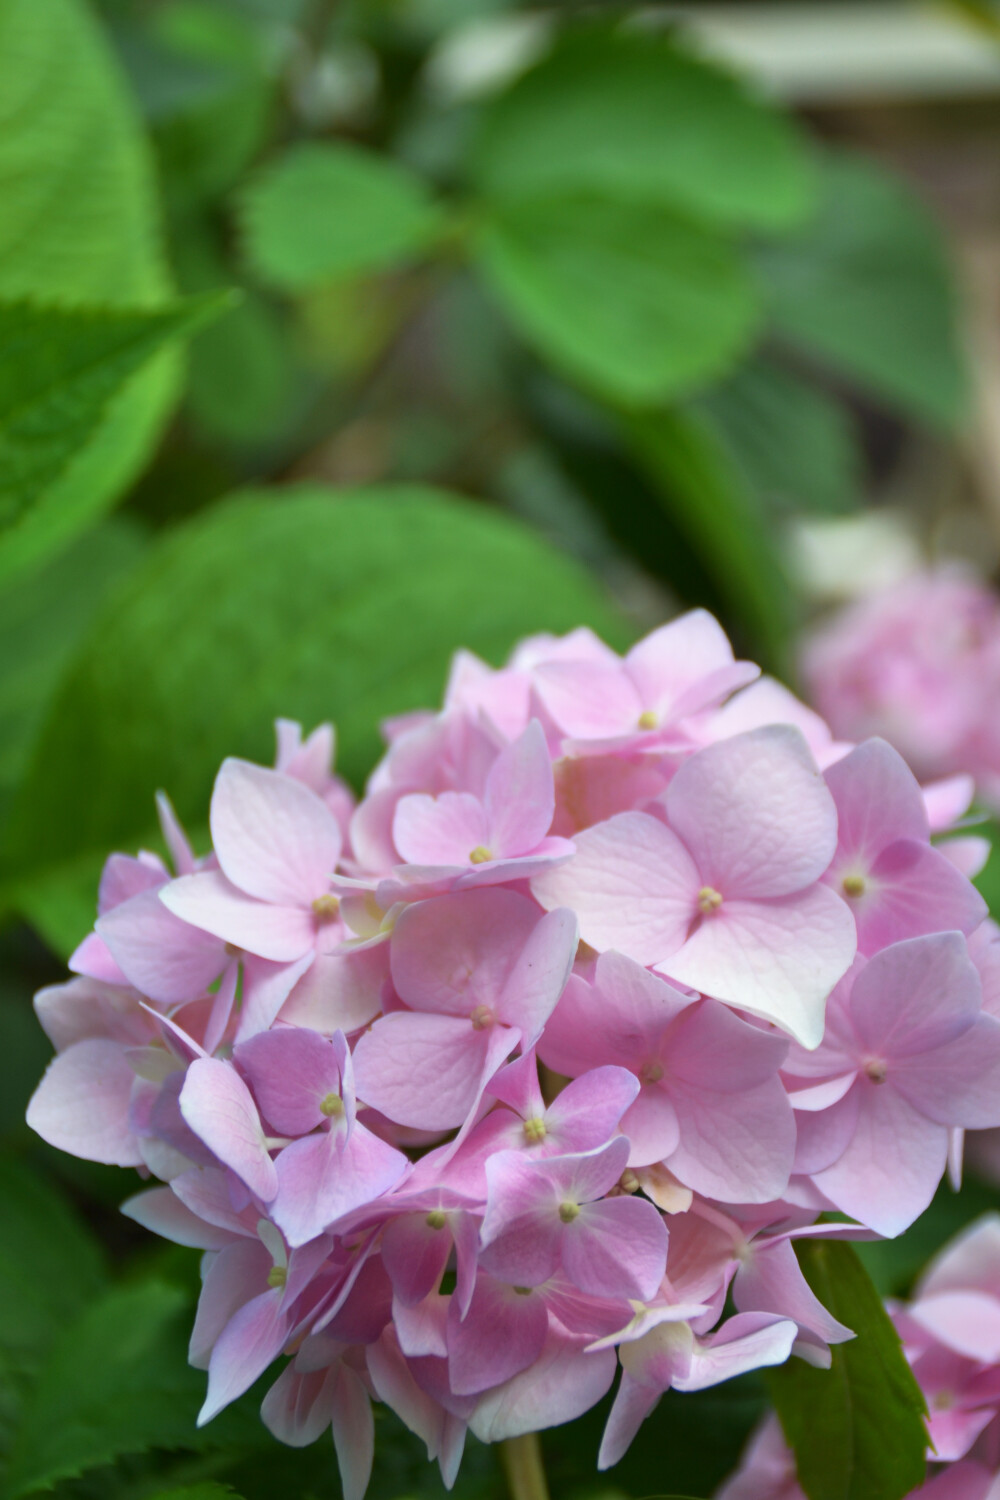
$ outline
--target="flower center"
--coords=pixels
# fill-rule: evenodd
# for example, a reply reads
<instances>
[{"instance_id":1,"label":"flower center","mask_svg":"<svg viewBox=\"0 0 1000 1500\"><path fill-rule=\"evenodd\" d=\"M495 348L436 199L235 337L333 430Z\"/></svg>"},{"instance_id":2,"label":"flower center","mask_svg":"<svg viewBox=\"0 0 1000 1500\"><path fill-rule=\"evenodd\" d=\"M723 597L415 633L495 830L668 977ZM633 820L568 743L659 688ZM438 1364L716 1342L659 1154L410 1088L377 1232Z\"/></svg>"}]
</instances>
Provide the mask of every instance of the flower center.
<instances>
[{"instance_id":1,"label":"flower center","mask_svg":"<svg viewBox=\"0 0 1000 1500\"><path fill-rule=\"evenodd\" d=\"M634 1194L639 1190L640 1186L639 1178L631 1168L627 1168L620 1179L618 1185L622 1192L626 1194Z\"/></svg>"},{"instance_id":2,"label":"flower center","mask_svg":"<svg viewBox=\"0 0 1000 1500\"><path fill-rule=\"evenodd\" d=\"M888 1074L887 1064L882 1059L870 1059L864 1066L864 1071L869 1080L876 1084L881 1084L886 1081Z\"/></svg>"},{"instance_id":3,"label":"flower center","mask_svg":"<svg viewBox=\"0 0 1000 1500\"><path fill-rule=\"evenodd\" d=\"M638 718L637 725L640 730L652 730L658 727L658 715L649 709L641 713Z\"/></svg>"},{"instance_id":4,"label":"flower center","mask_svg":"<svg viewBox=\"0 0 1000 1500\"><path fill-rule=\"evenodd\" d=\"M267 1276L267 1284L269 1288L274 1289L282 1288L286 1285L287 1279L287 1270L285 1266L277 1265L273 1265Z\"/></svg>"},{"instance_id":5,"label":"flower center","mask_svg":"<svg viewBox=\"0 0 1000 1500\"><path fill-rule=\"evenodd\" d=\"M471 1011L470 1018L474 1030L480 1031L491 1027L495 1021L495 1017L490 1007L484 1004L479 1004Z\"/></svg>"},{"instance_id":6,"label":"flower center","mask_svg":"<svg viewBox=\"0 0 1000 1500\"><path fill-rule=\"evenodd\" d=\"M344 1112L344 1104L341 1096L334 1092L330 1092L321 1100L319 1108L322 1114L327 1117L341 1117Z\"/></svg>"},{"instance_id":7,"label":"flower center","mask_svg":"<svg viewBox=\"0 0 1000 1500\"><path fill-rule=\"evenodd\" d=\"M704 915L709 915L716 911L723 903L723 895L714 888L709 886L704 886L698 891L697 903L699 911Z\"/></svg>"},{"instance_id":8,"label":"flower center","mask_svg":"<svg viewBox=\"0 0 1000 1500\"><path fill-rule=\"evenodd\" d=\"M312 912L320 923L325 923L333 921L338 917L340 904L339 899L331 893L326 893L316 898L311 905Z\"/></svg>"},{"instance_id":9,"label":"flower center","mask_svg":"<svg viewBox=\"0 0 1000 1500\"><path fill-rule=\"evenodd\" d=\"M650 1084L654 1084L660 1081L664 1075L664 1068L661 1062L655 1059L647 1062L641 1069L640 1076L642 1082Z\"/></svg>"},{"instance_id":10,"label":"flower center","mask_svg":"<svg viewBox=\"0 0 1000 1500\"><path fill-rule=\"evenodd\" d=\"M841 887L844 895L850 899L860 898L866 892L866 883L864 877L858 874L848 874L843 877Z\"/></svg>"},{"instance_id":11,"label":"flower center","mask_svg":"<svg viewBox=\"0 0 1000 1500\"><path fill-rule=\"evenodd\" d=\"M445 1227L446 1221L446 1215L444 1211L440 1209L435 1209L427 1214L425 1222L427 1226L433 1230L439 1230Z\"/></svg>"},{"instance_id":12,"label":"flower center","mask_svg":"<svg viewBox=\"0 0 1000 1500\"><path fill-rule=\"evenodd\" d=\"M494 854L490 849L483 845L478 845L470 851L469 858L471 863L475 865L481 864L490 861L494 858Z\"/></svg>"},{"instance_id":13,"label":"flower center","mask_svg":"<svg viewBox=\"0 0 1000 1500\"><path fill-rule=\"evenodd\" d=\"M546 1127L543 1117L532 1117L524 1120L523 1130L526 1141L530 1144L538 1144L546 1138Z\"/></svg>"},{"instance_id":14,"label":"flower center","mask_svg":"<svg viewBox=\"0 0 1000 1500\"><path fill-rule=\"evenodd\" d=\"M568 1224L574 1221L580 1212L579 1204L569 1201L565 1201L560 1204L558 1212L560 1219L564 1224Z\"/></svg>"}]
</instances>

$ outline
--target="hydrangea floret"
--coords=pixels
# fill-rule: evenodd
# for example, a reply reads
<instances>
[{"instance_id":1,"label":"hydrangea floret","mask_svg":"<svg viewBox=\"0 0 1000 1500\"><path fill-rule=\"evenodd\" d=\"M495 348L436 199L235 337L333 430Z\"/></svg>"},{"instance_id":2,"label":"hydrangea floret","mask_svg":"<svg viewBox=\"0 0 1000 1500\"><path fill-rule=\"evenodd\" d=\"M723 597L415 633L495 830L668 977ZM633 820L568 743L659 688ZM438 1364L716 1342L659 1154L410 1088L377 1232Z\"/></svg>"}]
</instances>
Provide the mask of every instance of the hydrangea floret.
<instances>
[{"instance_id":1,"label":"hydrangea floret","mask_svg":"<svg viewBox=\"0 0 1000 1500\"><path fill-rule=\"evenodd\" d=\"M963 808L937 788L925 795L900 756L881 741L841 744L818 717L734 654L717 622L699 610L658 629L621 658L586 629L524 641L500 670L460 652L441 708L387 723L387 748L359 805L332 771L333 732L279 722L276 767L225 760L211 799L212 852L196 858L165 796L158 802L171 869L155 854L111 855L100 886L96 927L69 961L75 977L37 995L37 1013L57 1052L29 1106L29 1124L54 1146L155 1179L123 1211L155 1233L205 1252L190 1359L208 1372L205 1422L286 1356L261 1416L281 1441L303 1445L332 1428L346 1500L361 1500L373 1461L372 1402L385 1402L422 1441L450 1487L469 1431L489 1443L575 1419L620 1381L599 1459L613 1465L666 1389L695 1390L795 1354L819 1365L851 1334L811 1294L792 1249L796 1237L897 1235L926 1208L947 1165L958 1171L963 1130L1000 1125L1000 1029L984 904L954 860L929 838Z\"/></svg>"}]
</instances>

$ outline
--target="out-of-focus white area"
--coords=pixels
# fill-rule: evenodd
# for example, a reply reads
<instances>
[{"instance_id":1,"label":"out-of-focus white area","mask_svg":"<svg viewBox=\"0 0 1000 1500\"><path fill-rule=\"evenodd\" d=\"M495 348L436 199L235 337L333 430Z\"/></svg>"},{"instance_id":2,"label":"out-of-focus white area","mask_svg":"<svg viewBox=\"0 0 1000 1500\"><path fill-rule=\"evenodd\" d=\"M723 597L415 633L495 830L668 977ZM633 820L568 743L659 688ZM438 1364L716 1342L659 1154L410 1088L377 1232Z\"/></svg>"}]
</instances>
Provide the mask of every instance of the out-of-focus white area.
<instances>
[{"instance_id":1,"label":"out-of-focus white area","mask_svg":"<svg viewBox=\"0 0 1000 1500\"><path fill-rule=\"evenodd\" d=\"M862 512L855 516L826 520L799 521L793 525L787 539L790 566L806 594L820 604L839 602L899 582L926 563L907 512L890 507Z\"/></svg>"},{"instance_id":2,"label":"out-of-focus white area","mask_svg":"<svg viewBox=\"0 0 1000 1500\"><path fill-rule=\"evenodd\" d=\"M964 95L1000 92L1000 50L992 39L949 7L900 3L861 3L851 0L844 3L785 5L669 5L656 12L662 17L679 19L699 40L705 52L751 75L774 96L800 103Z\"/></svg>"},{"instance_id":3,"label":"out-of-focus white area","mask_svg":"<svg viewBox=\"0 0 1000 1500\"><path fill-rule=\"evenodd\" d=\"M763 89L779 99L805 104L1000 94L1000 47L956 8L896 0L836 0L832 3L811 3L798 4L666 4L633 17L633 24L655 27L678 25L696 39L703 52L754 78ZM478 17L449 31L431 57L424 79L429 92L444 104L473 99L495 92L528 67L544 49L556 17L556 11Z\"/></svg>"}]
</instances>

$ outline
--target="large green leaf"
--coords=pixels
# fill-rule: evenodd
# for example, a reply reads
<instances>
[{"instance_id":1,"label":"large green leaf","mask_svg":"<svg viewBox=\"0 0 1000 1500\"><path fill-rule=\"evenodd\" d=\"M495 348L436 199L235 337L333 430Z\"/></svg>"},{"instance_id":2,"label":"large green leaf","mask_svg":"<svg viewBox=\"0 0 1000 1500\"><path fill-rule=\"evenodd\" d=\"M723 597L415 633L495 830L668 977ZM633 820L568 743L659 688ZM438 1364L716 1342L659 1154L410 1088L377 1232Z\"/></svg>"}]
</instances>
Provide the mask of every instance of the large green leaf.
<instances>
[{"instance_id":1,"label":"large green leaf","mask_svg":"<svg viewBox=\"0 0 1000 1500\"><path fill-rule=\"evenodd\" d=\"M698 403L750 486L769 505L780 511L845 512L861 502L861 453L846 407L773 359L759 355L743 364L730 379L705 394Z\"/></svg>"},{"instance_id":2,"label":"large green leaf","mask_svg":"<svg viewBox=\"0 0 1000 1500\"><path fill-rule=\"evenodd\" d=\"M898 178L861 159L832 153L825 164L821 209L801 236L771 245L760 255L760 266L768 287L771 312L779 334L853 379L902 412L938 426L954 426L965 413L966 380L957 340L955 293L939 229L932 218Z\"/></svg>"},{"instance_id":3,"label":"large green leaf","mask_svg":"<svg viewBox=\"0 0 1000 1500\"><path fill-rule=\"evenodd\" d=\"M660 205L582 197L553 196L504 205L487 223L478 241L481 265L512 319L531 342L560 368L608 398L645 405L687 391L726 370L750 342L757 320L756 295L735 252L723 238Z\"/></svg>"},{"instance_id":4,"label":"large green leaf","mask_svg":"<svg viewBox=\"0 0 1000 1500\"><path fill-rule=\"evenodd\" d=\"M0 823L5 815L7 805L28 762L32 742L40 727L47 703L104 598L136 562L145 544L142 528L117 516L94 528L57 557L13 580L0 594Z\"/></svg>"},{"instance_id":5,"label":"large green leaf","mask_svg":"<svg viewBox=\"0 0 1000 1500\"><path fill-rule=\"evenodd\" d=\"M99 29L82 0L4 0L0 12L0 297L52 297L65 306L104 302L124 306L154 306L166 300L169 285L159 241L152 172L138 120ZM66 541L114 503L143 464L160 429L177 384L177 356L166 353L134 378L111 406L95 438L0 545L0 576Z\"/></svg>"},{"instance_id":6,"label":"large green leaf","mask_svg":"<svg viewBox=\"0 0 1000 1500\"><path fill-rule=\"evenodd\" d=\"M241 1500L230 1486L209 1481L188 1485L184 1485L157 1492L151 1500Z\"/></svg>"},{"instance_id":7,"label":"large green leaf","mask_svg":"<svg viewBox=\"0 0 1000 1500\"><path fill-rule=\"evenodd\" d=\"M623 432L636 458L650 476L661 504L728 606L725 613L740 621L756 660L780 675L787 675L791 667L796 611L795 599L781 559L775 549L773 530L762 514L752 491L702 413L676 410L638 415L627 422Z\"/></svg>"},{"instance_id":8,"label":"large green leaf","mask_svg":"<svg viewBox=\"0 0 1000 1500\"><path fill-rule=\"evenodd\" d=\"M213 295L149 310L126 310L109 307L65 308L28 299L0 302L0 534L10 531L43 498L78 453L94 438L110 403L134 373L171 339L188 333L222 309L227 297Z\"/></svg>"},{"instance_id":9,"label":"large green leaf","mask_svg":"<svg viewBox=\"0 0 1000 1500\"><path fill-rule=\"evenodd\" d=\"M497 514L428 490L387 489L347 492L304 488L237 498L179 529L156 547L98 624L63 682L12 815L7 851L11 875L135 843L149 830L152 792L164 785L193 824L203 822L214 773L225 754L271 757L271 721L277 714L301 718L308 726L330 717L338 723L340 765L357 781L377 754L380 717L439 702L450 653L463 643L496 662L523 633L545 629L563 631L585 621L622 645L624 626L586 575L523 527Z\"/></svg>"},{"instance_id":10,"label":"large green leaf","mask_svg":"<svg viewBox=\"0 0 1000 1500\"><path fill-rule=\"evenodd\" d=\"M633 199L675 207L718 223L776 229L798 221L811 201L811 171L804 144L791 121L754 98L737 79L682 52L668 38L645 34L612 34L600 31L571 38L520 80L488 110L473 162L474 179L487 197L512 198L593 191L603 197Z\"/></svg>"},{"instance_id":11,"label":"large green leaf","mask_svg":"<svg viewBox=\"0 0 1000 1500\"><path fill-rule=\"evenodd\" d=\"M855 1331L857 1338L833 1348L831 1370L820 1370L796 1361L768 1373L771 1391L787 1439L795 1452L800 1483L810 1500L899 1500L923 1483L927 1437L923 1416L926 1410L923 1395L905 1359L898 1337L875 1289L852 1247L847 1242L814 1240L797 1247L802 1268L813 1291L836 1318Z\"/></svg>"},{"instance_id":12,"label":"large green leaf","mask_svg":"<svg viewBox=\"0 0 1000 1500\"><path fill-rule=\"evenodd\" d=\"M295 146L269 164L246 191L241 205L245 252L251 267L264 281L292 292L323 280L385 266L423 251L440 227L441 216L420 179L390 159L355 146L309 143Z\"/></svg>"},{"instance_id":13,"label":"large green leaf","mask_svg":"<svg viewBox=\"0 0 1000 1500\"><path fill-rule=\"evenodd\" d=\"M184 1327L189 1311L184 1291L156 1281L113 1289L66 1327L28 1396L11 1451L7 1493L12 1499L109 1462L121 1454L141 1452L149 1448L198 1447L195 1420L205 1378L186 1364Z\"/></svg>"}]
</instances>

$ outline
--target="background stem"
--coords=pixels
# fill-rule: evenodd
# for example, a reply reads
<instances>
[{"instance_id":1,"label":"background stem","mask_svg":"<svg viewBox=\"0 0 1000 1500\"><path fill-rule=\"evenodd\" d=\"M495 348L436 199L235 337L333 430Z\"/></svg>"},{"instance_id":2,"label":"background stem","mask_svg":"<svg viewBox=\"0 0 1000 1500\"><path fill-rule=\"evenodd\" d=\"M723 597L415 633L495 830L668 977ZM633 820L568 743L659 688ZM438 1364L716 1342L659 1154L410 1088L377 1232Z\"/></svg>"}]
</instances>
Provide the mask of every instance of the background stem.
<instances>
[{"instance_id":1,"label":"background stem","mask_svg":"<svg viewBox=\"0 0 1000 1500\"><path fill-rule=\"evenodd\" d=\"M545 1475L539 1438L535 1432L503 1440L500 1445L500 1453L510 1492L511 1500L549 1500L549 1491Z\"/></svg>"}]
</instances>

